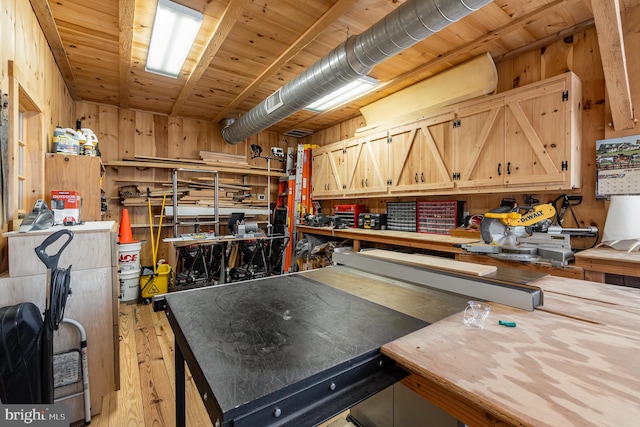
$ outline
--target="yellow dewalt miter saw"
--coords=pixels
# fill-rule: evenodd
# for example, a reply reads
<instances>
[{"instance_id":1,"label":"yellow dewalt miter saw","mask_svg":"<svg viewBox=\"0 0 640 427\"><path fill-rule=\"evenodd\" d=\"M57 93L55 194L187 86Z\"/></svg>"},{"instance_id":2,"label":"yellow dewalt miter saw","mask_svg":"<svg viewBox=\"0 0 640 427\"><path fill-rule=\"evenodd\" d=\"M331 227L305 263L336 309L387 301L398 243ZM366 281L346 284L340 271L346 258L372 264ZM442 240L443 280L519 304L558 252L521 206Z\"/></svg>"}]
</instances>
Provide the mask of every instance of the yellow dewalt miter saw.
<instances>
[{"instance_id":1,"label":"yellow dewalt miter saw","mask_svg":"<svg viewBox=\"0 0 640 427\"><path fill-rule=\"evenodd\" d=\"M480 233L484 243L460 245L468 252L480 253L503 259L534 262L541 261L559 265L565 265L574 258L570 240L571 236L597 236L597 227L575 228L564 228L560 225L554 225L554 221L561 223L554 205L550 203L531 206L515 207L503 206L486 213L480 224Z\"/></svg>"}]
</instances>

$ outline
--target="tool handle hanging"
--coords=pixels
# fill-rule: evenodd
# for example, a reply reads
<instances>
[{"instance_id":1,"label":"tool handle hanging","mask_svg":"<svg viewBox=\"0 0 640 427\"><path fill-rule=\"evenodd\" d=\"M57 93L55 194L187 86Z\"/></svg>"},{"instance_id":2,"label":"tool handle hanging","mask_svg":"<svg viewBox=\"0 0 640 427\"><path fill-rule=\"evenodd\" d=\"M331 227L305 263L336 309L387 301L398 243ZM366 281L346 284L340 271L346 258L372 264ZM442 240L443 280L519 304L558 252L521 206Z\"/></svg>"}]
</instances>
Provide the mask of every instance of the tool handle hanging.
<instances>
[{"instance_id":1,"label":"tool handle hanging","mask_svg":"<svg viewBox=\"0 0 640 427\"><path fill-rule=\"evenodd\" d=\"M73 238L73 233L69 230L60 230L49 236L43 241L41 245L35 248L35 251L38 257L46 266L49 270L53 270L57 269L59 258L61 254L71 241ZM56 254L52 255L47 254L46 249L64 235L68 237L66 241L58 251Z\"/></svg>"}]
</instances>

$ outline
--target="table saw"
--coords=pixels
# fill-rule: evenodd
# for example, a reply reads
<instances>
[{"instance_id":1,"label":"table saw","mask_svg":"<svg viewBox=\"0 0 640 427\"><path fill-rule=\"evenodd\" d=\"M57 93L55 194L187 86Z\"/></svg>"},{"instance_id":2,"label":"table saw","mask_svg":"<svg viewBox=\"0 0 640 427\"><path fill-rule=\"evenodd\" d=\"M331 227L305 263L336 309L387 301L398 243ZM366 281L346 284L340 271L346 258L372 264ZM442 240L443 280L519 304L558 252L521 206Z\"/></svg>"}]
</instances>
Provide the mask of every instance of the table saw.
<instances>
[{"instance_id":1,"label":"table saw","mask_svg":"<svg viewBox=\"0 0 640 427\"><path fill-rule=\"evenodd\" d=\"M484 287L522 293L526 310L532 310L542 299L539 289L525 284L540 277L527 272L519 285L508 284L514 277L495 273L482 277L435 269L429 270L414 262L398 263L390 267L390 260L375 259L381 270L373 273L369 264L373 258L364 254L343 254L341 263L346 264L325 269L175 293L166 295L166 312L176 338L176 389L178 425L184 425L184 360L188 365L214 426L285 425L299 426L316 425L363 401L409 374L379 352L383 345L464 310L470 298L457 287L467 279L470 294ZM420 284L420 275L431 281L450 284L441 289ZM401 280L403 276L409 277L414 283ZM445 288L451 285L457 294Z\"/></svg>"}]
</instances>

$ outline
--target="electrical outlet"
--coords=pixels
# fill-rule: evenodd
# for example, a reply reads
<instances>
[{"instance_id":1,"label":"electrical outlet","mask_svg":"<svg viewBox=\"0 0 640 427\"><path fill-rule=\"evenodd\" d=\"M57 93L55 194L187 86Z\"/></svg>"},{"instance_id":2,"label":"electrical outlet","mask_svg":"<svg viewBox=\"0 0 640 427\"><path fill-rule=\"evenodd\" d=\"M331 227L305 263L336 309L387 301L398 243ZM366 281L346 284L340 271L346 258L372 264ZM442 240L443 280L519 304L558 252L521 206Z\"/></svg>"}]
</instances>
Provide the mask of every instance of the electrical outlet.
<instances>
[{"instance_id":1,"label":"electrical outlet","mask_svg":"<svg viewBox=\"0 0 640 427\"><path fill-rule=\"evenodd\" d=\"M257 195L258 201L262 201L266 200L266 195L264 194L259 194Z\"/></svg>"}]
</instances>

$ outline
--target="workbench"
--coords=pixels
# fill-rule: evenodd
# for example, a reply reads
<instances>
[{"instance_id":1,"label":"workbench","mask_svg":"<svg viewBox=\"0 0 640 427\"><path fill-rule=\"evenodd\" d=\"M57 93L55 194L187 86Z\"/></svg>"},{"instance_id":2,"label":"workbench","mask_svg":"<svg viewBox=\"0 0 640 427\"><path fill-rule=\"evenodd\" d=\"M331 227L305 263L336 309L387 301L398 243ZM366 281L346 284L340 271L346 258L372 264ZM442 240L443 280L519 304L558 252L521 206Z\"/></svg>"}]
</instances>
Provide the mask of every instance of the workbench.
<instances>
[{"instance_id":1,"label":"workbench","mask_svg":"<svg viewBox=\"0 0 640 427\"><path fill-rule=\"evenodd\" d=\"M361 242L367 242L411 248L422 249L446 253L462 253L464 250L453 245L459 244L475 243L479 239L426 233L409 232L386 230L375 230L354 228L336 229L329 227L318 227L302 226L298 225L295 230L301 234L300 239L306 234L328 236L339 239L348 239L353 240L353 251L358 252L361 248Z\"/></svg>"},{"instance_id":2,"label":"workbench","mask_svg":"<svg viewBox=\"0 0 640 427\"><path fill-rule=\"evenodd\" d=\"M455 259L459 261L512 268L514 268L562 277L578 279L584 279L584 269L572 264L564 266L553 265L548 262L528 262L502 259L483 254L465 252L455 254Z\"/></svg>"},{"instance_id":3,"label":"workbench","mask_svg":"<svg viewBox=\"0 0 640 427\"><path fill-rule=\"evenodd\" d=\"M575 265L584 269L586 280L605 283L605 274L611 274L634 277L640 277L640 252L634 251L629 253L611 248L602 246L597 248L588 249L583 251L577 252L575 256Z\"/></svg>"},{"instance_id":4,"label":"workbench","mask_svg":"<svg viewBox=\"0 0 640 427\"><path fill-rule=\"evenodd\" d=\"M520 426L636 426L640 417L640 337L636 328L640 323L640 290L565 278L547 276L536 283L544 289L544 306L530 312L490 303L492 310L484 330L464 329L460 315L452 316L382 347L382 352L412 373L402 383L469 426L515 425ZM498 325L498 319L516 322L516 328L508 328Z\"/></svg>"}]
</instances>

